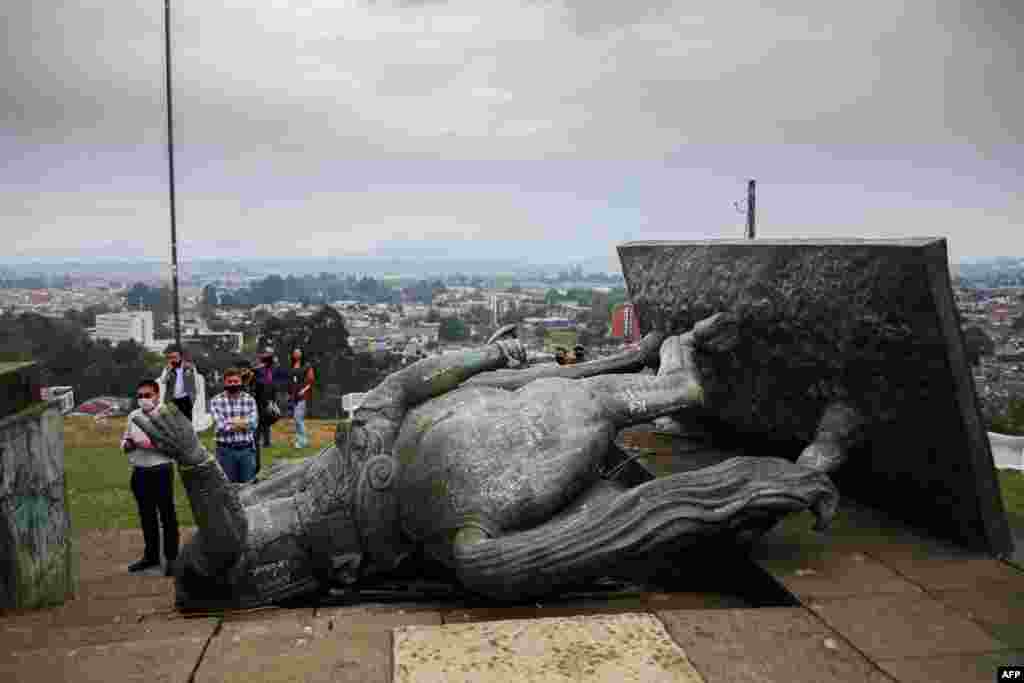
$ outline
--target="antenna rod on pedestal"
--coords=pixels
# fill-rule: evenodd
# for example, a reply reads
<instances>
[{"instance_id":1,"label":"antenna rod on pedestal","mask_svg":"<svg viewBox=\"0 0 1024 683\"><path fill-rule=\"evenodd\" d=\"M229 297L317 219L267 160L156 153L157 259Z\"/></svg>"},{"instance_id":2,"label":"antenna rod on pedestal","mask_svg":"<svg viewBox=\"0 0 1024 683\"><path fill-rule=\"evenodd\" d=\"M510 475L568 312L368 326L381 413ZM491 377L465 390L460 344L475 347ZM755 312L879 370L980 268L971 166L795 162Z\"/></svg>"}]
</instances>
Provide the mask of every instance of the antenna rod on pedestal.
<instances>
[{"instance_id":1,"label":"antenna rod on pedestal","mask_svg":"<svg viewBox=\"0 0 1024 683\"><path fill-rule=\"evenodd\" d=\"M181 330L179 302L178 259L177 254L176 209L173 130L173 114L171 76L171 33L170 0L164 0L165 73L165 84L167 111L167 140L169 179L169 192L171 235L171 269L175 344L181 347Z\"/></svg>"}]
</instances>

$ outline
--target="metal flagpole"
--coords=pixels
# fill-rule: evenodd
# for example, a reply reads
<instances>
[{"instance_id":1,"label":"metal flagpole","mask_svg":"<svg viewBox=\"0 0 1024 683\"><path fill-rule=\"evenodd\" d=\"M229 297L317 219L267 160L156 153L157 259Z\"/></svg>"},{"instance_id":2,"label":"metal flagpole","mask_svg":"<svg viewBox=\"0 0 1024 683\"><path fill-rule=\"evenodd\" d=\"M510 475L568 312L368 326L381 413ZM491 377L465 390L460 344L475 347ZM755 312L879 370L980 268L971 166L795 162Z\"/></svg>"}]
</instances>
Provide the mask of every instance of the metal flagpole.
<instances>
[{"instance_id":1,"label":"metal flagpole","mask_svg":"<svg viewBox=\"0 0 1024 683\"><path fill-rule=\"evenodd\" d=\"M746 237L749 239L755 239L755 180L751 179L748 183L747 214L747 233Z\"/></svg>"},{"instance_id":2,"label":"metal flagpole","mask_svg":"<svg viewBox=\"0 0 1024 683\"><path fill-rule=\"evenodd\" d=\"M171 70L171 37L170 0L164 0L165 75L165 84L167 111L167 143L169 178L169 191L171 234L171 268L175 342L180 348L181 342L181 328L179 302L179 289L176 220L176 204L174 158L173 129L173 116Z\"/></svg>"}]
</instances>

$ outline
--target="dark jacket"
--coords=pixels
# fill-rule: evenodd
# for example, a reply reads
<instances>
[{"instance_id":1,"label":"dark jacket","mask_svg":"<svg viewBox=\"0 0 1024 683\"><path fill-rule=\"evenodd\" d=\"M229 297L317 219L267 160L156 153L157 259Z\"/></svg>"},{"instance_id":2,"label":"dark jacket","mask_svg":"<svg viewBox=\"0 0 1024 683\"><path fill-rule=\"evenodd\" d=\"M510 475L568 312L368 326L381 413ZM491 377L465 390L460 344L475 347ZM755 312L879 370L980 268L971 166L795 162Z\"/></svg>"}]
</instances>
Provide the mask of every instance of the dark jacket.
<instances>
[{"instance_id":1,"label":"dark jacket","mask_svg":"<svg viewBox=\"0 0 1024 683\"><path fill-rule=\"evenodd\" d=\"M274 399L279 399L281 394L286 393L289 382L289 376L286 370L276 365L271 368L272 375L271 382L267 382L265 366L254 367L255 380L253 386L253 395L261 415L265 410L267 402ZM280 406L284 411L284 406Z\"/></svg>"},{"instance_id":2,"label":"dark jacket","mask_svg":"<svg viewBox=\"0 0 1024 683\"><path fill-rule=\"evenodd\" d=\"M166 402L173 401L177 372L166 366L158 381L162 384L164 401ZM195 365L188 363L184 365L183 381L185 389L188 396L194 400L196 393Z\"/></svg>"}]
</instances>

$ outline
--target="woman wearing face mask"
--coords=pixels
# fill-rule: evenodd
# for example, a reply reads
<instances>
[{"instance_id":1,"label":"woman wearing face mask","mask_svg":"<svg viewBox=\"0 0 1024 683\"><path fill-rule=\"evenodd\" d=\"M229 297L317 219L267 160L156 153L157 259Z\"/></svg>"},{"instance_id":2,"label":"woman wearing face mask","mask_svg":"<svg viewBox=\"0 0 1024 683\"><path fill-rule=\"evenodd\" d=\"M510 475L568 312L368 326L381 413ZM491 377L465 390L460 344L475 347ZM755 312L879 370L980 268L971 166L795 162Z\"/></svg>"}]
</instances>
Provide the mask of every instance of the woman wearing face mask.
<instances>
[{"instance_id":1,"label":"woman wearing face mask","mask_svg":"<svg viewBox=\"0 0 1024 683\"><path fill-rule=\"evenodd\" d=\"M164 556L167 562L166 574L170 576L170 568L178 553L179 533L174 501L172 460L154 449L149 437L133 423L132 416L150 414L158 407L160 386L154 380L143 380L137 387L136 395L139 407L130 414L121 445L133 467L131 479L131 488L137 503L144 538L145 548L143 558L129 566L129 571L135 572L160 566L160 525L163 529Z\"/></svg>"}]
</instances>

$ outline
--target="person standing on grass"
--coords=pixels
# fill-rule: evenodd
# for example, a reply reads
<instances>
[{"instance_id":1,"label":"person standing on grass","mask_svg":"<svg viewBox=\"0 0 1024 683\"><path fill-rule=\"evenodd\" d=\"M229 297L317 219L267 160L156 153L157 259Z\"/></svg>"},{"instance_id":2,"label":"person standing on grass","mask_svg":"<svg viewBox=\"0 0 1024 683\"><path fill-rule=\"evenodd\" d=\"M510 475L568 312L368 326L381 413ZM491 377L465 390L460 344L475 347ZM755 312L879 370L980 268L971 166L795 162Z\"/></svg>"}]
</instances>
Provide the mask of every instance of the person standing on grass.
<instances>
[{"instance_id":1,"label":"person standing on grass","mask_svg":"<svg viewBox=\"0 0 1024 683\"><path fill-rule=\"evenodd\" d=\"M254 479L257 469L257 461L255 445L255 435L258 425L258 413L255 399L243 390L241 371L237 368L231 367L224 372L224 391L213 398L209 407L215 423L216 457L229 482L244 483Z\"/></svg>"},{"instance_id":2,"label":"person standing on grass","mask_svg":"<svg viewBox=\"0 0 1024 683\"><path fill-rule=\"evenodd\" d=\"M157 380L163 388L162 394L164 403L172 403L191 421L193 417L193 404L196 393L196 385L195 368L193 364L185 362L181 347L176 344L171 344L166 348L164 353L167 364L162 374Z\"/></svg>"},{"instance_id":3,"label":"person standing on grass","mask_svg":"<svg viewBox=\"0 0 1024 683\"><path fill-rule=\"evenodd\" d=\"M173 481L174 477L173 460L153 448L150 438L132 421L133 416L151 414L159 405L159 386L155 380L144 380L138 384L136 392L139 407L130 413L126 430L121 441L121 448L127 455L132 466L131 489L136 501L143 533L145 548L143 558L129 566L129 572L137 572L160 565L160 526L163 526L163 549L167 564L164 574L171 575L171 567L178 555L179 541L179 530L175 507Z\"/></svg>"},{"instance_id":4,"label":"person standing on grass","mask_svg":"<svg viewBox=\"0 0 1024 683\"><path fill-rule=\"evenodd\" d=\"M294 419L296 436L294 447L300 450L308 445L308 439L305 428L305 418L312 396L315 374L312 366L303 363L301 349L295 349L292 353L290 368L290 402L292 406L292 415Z\"/></svg>"},{"instance_id":5,"label":"person standing on grass","mask_svg":"<svg viewBox=\"0 0 1024 683\"><path fill-rule=\"evenodd\" d=\"M259 426L257 436L257 447L271 448L271 427L281 416L280 405L277 401L277 393L279 388L287 384L287 377L282 377L283 370L276 365L273 349L267 347L259 355L260 366L256 370L254 387L255 391L254 396L257 402L259 413Z\"/></svg>"}]
</instances>

